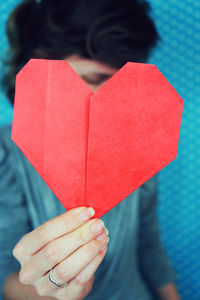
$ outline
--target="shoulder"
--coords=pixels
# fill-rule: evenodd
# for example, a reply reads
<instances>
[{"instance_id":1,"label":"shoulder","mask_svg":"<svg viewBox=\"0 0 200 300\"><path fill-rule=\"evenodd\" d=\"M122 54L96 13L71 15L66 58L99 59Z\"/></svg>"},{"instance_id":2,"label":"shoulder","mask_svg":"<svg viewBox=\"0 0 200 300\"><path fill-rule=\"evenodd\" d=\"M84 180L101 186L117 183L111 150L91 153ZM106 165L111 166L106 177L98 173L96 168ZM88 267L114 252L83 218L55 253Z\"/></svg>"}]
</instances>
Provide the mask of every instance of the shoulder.
<instances>
[{"instance_id":1,"label":"shoulder","mask_svg":"<svg viewBox=\"0 0 200 300\"><path fill-rule=\"evenodd\" d=\"M20 177L19 181L20 183L25 181L27 176L33 180L35 176L39 177L39 175L27 158L21 150L15 143L11 138L12 132L12 124L9 124L2 127L0 127L0 169L1 173L8 172L6 173L14 172L17 177Z\"/></svg>"},{"instance_id":2,"label":"shoulder","mask_svg":"<svg viewBox=\"0 0 200 300\"><path fill-rule=\"evenodd\" d=\"M16 160L16 154L18 158L22 157L22 153L21 152L17 146L12 140L11 138L12 128L12 124L8 124L1 127L0 128L0 164L5 163L6 160Z\"/></svg>"},{"instance_id":3,"label":"shoulder","mask_svg":"<svg viewBox=\"0 0 200 300\"><path fill-rule=\"evenodd\" d=\"M9 145L12 140L11 139L11 135L12 125L10 124L6 125L5 125L1 127L0 128L0 141L1 145L7 146L6 145L10 146Z\"/></svg>"},{"instance_id":4,"label":"shoulder","mask_svg":"<svg viewBox=\"0 0 200 300\"><path fill-rule=\"evenodd\" d=\"M156 188L157 190L158 180L158 173L157 173L154 175L143 184L141 185L140 190L144 192L155 191Z\"/></svg>"},{"instance_id":5,"label":"shoulder","mask_svg":"<svg viewBox=\"0 0 200 300\"><path fill-rule=\"evenodd\" d=\"M141 212L145 213L149 214L148 213L154 209L156 209L156 207L158 203L158 173L154 175L142 185L140 186L139 193L139 205Z\"/></svg>"},{"instance_id":6,"label":"shoulder","mask_svg":"<svg viewBox=\"0 0 200 300\"><path fill-rule=\"evenodd\" d=\"M22 163L24 160L23 154L11 138L12 128L12 124L8 124L1 127L0 128L0 176L3 177L7 176L7 177L11 176L11 174L16 177L19 177L19 170L21 170L23 165Z\"/></svg>"},{"instance_id":7,"label":"shoulder","mask_svg":"<svg viewBox=\"0 0 200 300\"><path fill-rule=\"evenodd\" d=\"M15 165L15 170L17 167L19 162L22 161L24 162L25 158L25 157L22 152L11 138L12 130L12 124L8 124L1 127L0 128L0 164L2 160L2 159L6 157L8 158L6 159L12 160Z\"/></svg>"},{"instance_id":8,"label":"shoulder","mask_svg":"<svg viewBox=\"0 0 200 300\"><path fill-rule=\"evenodd\" d=\"M11 153L17 151L18 147L17 146L13 141L11 138L12 130L12 124L6 124L8 125L1 126L0 129L0 146L1 152L4 151Z\"/></svg>"},{"instance_id":9,"label":"shoulder","mask_svg":"<svg viewBox=\"0 0 200 300\"><path fill-rule=\"evenodd\" d=\"M13 141L11 139L11 128L12 128L10 124L6 125L2 126L4 127L0 127L0 163L2 164L4 162L5 158L11 155L12 151L12 145Z\"/></svg>"},{"instance_id":10,"label":"shoulder","mask_svg":"<svg viewBox=\"0 0 200 300\"><path fill-rule=\"evenodd\" d=\"M16 172L17 164L15 163L14 150L14 143L11 139L11 125L6 125L2 127L0 127L0 204L5 204L5 200L7 205L15 205L20 204L22 200L19 186L18 181L19 175L18 177Z\"/></svg>"}]
</instances>

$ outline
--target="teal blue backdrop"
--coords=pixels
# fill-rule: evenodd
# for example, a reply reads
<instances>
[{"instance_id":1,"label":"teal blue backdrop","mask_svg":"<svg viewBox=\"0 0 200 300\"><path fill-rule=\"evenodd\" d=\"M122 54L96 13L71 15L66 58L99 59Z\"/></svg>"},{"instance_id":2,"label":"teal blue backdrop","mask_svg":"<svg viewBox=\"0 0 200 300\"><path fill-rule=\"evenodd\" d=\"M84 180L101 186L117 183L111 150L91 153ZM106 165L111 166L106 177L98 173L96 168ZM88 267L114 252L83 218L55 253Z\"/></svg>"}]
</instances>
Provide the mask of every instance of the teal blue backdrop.
<instances>
[{"instance_id":1,"label":"teal blue backdrop","mask_svg":"<svg viewBox=\"0 0 200 300\"><path fill-rule=\"evenodd\" d=\"M155 64L166 77L184 100L184 106L183 113L177 158L171 163L159 172L159 198L158 215L160 223L162 240L166 248L167 254L171 261L178 276L177 284L179 292L183 300L200 300L200 0L169 0L165 1L155 0L150 0L153 9L152 14L162 38L162 41L158 47L153 53L149 62ZM0 3L0 48L1 58L6 45L5 28L5 24L8 14L20 0L7 0ZM0 126L4 124L12 122L12 108L3 94L0 90Z\"/></svg>"}]
</instances>

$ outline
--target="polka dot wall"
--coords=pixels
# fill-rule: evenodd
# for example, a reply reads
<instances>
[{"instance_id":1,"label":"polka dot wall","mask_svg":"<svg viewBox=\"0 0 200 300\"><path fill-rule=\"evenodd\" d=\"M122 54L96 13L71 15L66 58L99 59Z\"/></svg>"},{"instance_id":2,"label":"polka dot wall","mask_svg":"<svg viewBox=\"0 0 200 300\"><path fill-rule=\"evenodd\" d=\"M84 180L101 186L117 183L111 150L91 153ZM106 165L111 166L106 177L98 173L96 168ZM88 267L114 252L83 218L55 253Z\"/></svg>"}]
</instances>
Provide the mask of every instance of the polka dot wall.
<instances>
[{"instance_id":1,"label":"polka dot wall","mask_svg":"<svg viewBox=\"0 0 200 300\"><path fill-rule=\"evenodd\" d=\"M155 0L148 0L152 6L152 16L154 19L161 37L161 40L156 50L154 50L149 62L155 64L177 91L184 100L184 104L177 158L170 164L160 171L159 176L159 198L158 215L161 231L161 237L168 256L177 274L177 286L182 299L185 300L200 300L200 0L169 0L165 1ZM0 58L6 45L5 28L5 24L8 14L19 1L13 0L9 0L0 2ZM0 126L12 122L12 108L4 95L0 90Z\"/></svg>"},{"instance_id":2,"label":"polka dot wall","mask_svg":"<svg viewBox=\"0 0 200 300\"><path fill-rule=\"evenodd\" d=\"M156 22L162 40L159 46L151 57L150 62L155 64L166 77L184 100L184 104L177 158L170 164L160 171L159 176L159 200L158 215L161 226L161 235L168 255L174 267L178 277L177 283L179 291L183 299L188 300L199 300L200 298L200 229L200 141L200 1L189 1L191 0L177 1L157 1L151 0L153 11L153 17Z\"/></svg>"},{"instance_id":3,"label":"polka dot wall","mask_svg":"<svg viewBox=\"0 0 200 300\"><path fill-rule=\"evenodd\" d=\"M0 77L1 79L2 69L2 59L5 48L7 44L7 41L5 33L5 26L8 15L12 10L20 1L12 0L7 0L5 1L1 1L0 4L0 54ZM8 101L1 89L0 90L0 126L4 124L6 124L12 122L12 115L13 111L11 106Z\"/></svg>"}]
</instances>

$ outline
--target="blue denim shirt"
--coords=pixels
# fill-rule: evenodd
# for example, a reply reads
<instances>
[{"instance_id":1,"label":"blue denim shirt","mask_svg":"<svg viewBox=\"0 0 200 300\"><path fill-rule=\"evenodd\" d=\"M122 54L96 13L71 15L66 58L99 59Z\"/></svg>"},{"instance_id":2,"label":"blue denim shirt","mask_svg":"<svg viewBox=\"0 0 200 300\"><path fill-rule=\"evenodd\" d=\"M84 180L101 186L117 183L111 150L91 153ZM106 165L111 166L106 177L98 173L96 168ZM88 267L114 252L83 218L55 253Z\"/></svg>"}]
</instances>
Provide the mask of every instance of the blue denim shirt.
<instances>
[{"instance_id":1,"label":"blue denim shirt","mask_svg":"<svg viewBox=\"0 0 200 300\"><path fill-rule=\"evenodd\" d=\"M90 300L127 300L131 299L138 300L151 300L156 298L153 292L155 288L176 280L176 275L161 243L160 238L160 234L156 211L157 205L157 175L154 175L145 183L117 205L101 217L109 231L109 235L110 239L107 252L102 262L96 271L92 290L85 299ZM12 273L20 270L20 265L16 259L12 256L12 250L21 237L26 233L31 231L48 220L54 218L58 215L66 212L66 210L28 160L11 139L11 124L0 128L0 292L2 292L3 285L7 277Z\"/></svg>"}]
</instances>

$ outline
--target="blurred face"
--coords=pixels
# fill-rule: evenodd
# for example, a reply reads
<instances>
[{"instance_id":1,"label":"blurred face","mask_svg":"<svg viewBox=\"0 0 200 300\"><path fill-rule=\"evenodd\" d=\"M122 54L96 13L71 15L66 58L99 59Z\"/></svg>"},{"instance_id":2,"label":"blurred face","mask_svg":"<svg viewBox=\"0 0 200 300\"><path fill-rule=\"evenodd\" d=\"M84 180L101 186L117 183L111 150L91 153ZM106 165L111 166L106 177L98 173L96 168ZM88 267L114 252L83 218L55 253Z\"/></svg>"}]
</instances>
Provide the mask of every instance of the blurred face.
<instances>
[{"instance_id":1,"label":"blurred face","mask_svg":"<svg viewBox=\"0 0 200 300\"><path fill-rule=\"evenodd\" d=\"M107 65L94 60L83 58L75 54L75 55L68 56L65 60L66 60L79 75L93 91L94 92L110 78L118 69L114 68L111 67Z\"/></svg>"}]
</instances>

